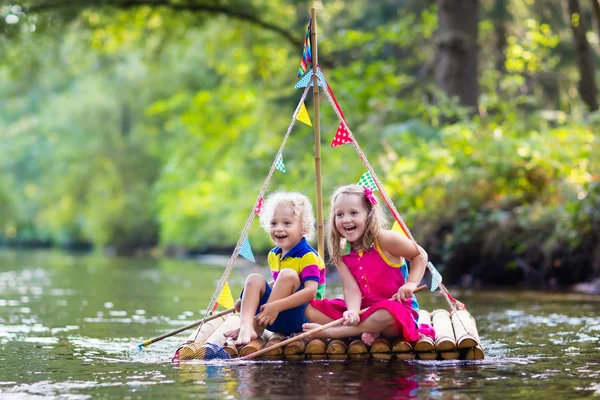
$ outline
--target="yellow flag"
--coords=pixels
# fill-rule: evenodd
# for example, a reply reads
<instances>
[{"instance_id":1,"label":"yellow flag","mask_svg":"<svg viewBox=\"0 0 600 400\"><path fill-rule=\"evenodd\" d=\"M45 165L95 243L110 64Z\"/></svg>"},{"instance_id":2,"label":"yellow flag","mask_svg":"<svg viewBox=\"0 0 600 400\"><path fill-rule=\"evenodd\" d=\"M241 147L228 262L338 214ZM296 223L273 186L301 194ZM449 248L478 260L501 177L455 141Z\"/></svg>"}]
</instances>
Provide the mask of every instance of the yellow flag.
<instances>
[{"instance_id":1,"label":"yellow flag","mask_svg":"<svg viewBox=\"0 0 600 400\"><path fill-rule=\"evenodd\" d=\"M407 235L399 224L398 221L395 221L392 227L392 230L400 233L404 236L408 238L408 235Z\"/></svg>"},{"instance_id":2,"label":"yellow flag","mask_svg":"<svg viewBox=\"0 0 600 400\"><path fill-rule=\"evenodd\" d=\"M226 282L224 287L219 296L218 300L217 300L219 304L228 309L232 308L233 307L235 303L229 286L228 282Z\"/></svg>"},{"instance_id":3,"label":"yellow flag","mask_svg":"<svg viewBox=\"0 0 600 400\"><path fill-rule=\"evenodd\" d=\"M308 112L304 103L305 102L303 102L297 115L296 119L308 125L308 126L312 126L312 125Z\"/></svg>"}]
</instances>

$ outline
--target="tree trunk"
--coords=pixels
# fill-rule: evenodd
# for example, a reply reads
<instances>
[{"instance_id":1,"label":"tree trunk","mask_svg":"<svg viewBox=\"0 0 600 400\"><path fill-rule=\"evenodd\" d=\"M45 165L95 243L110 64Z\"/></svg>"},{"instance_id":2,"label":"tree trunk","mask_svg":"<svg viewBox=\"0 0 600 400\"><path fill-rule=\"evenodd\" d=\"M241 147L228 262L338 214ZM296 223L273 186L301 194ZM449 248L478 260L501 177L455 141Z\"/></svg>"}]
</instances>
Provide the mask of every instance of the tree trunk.
<instances>
[{"instance_id":1,"label":"tree trunk","mask_svg":"<svg viewBox=\"0 0 600 400\"><path fill-rule=\"evenodd\" d=\"M496 49L495 69L502 74L507 71L505 65L506 60L507 32L506 26L510 17L506 7L506 0L496 0L492 11L495 22L494 26L495 36L495 51Z\"/></svg>"},{"instance_id":2,"label":"tree trunk","mask_svg":"<svg viewBox=\"0 0 600 400\"><path fill-rule=\"evenodd\" d=\"M586 36L585 18L582 17L579 0L566 0L569 14L569 22L571 26L573 34L577 64L579 69L580 77L578 88L582 99L589 109L592 111L598 110L599 106L597 98L597 89L594 78L595 71L594 68L593 54Z\"/></svg>"},{"instance_id":3,"label":"tree trunk","mask_svg":"<svg viewBox=\"0 0 600 400\"><path fill-rule=\"evenodd\" d=\"M438 7L438 29L436 41L437 49L437 62L434 75L437 86L441 89L450 97L456 96L460 104L471 107L477 112L479 92L477 68L477 48L479 0L439 0Z\"/></svg>"},{"instance_id":4,"label":"tree trunk","mask_svg":"<svg viewBox=\"0 0 600 400\"><path fill-rule=\"evenodd\" d=\"M594 19L595 23L595 27L597 35L600 36L600 0L590 0L593 12Z\"/></svg>"}]
</instances>

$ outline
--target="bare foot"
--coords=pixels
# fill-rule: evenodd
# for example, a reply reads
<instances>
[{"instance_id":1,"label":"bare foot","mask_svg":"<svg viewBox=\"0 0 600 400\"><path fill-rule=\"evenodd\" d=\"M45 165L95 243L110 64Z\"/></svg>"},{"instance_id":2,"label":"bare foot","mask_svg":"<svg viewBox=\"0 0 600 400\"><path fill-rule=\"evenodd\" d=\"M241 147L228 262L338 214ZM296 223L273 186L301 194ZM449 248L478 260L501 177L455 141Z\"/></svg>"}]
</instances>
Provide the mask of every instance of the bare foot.
<instances>
[{"instance_id":1,"label":"bare foot","mask_svg":"<svg viewBox=\"0 0 600 400\"><path fill-rule=\"evenodd\" d=\"M256 332L252 326L244 326L240 327L239 332L237 339L235 343L237 345L244 345L257 338L258 336Z\"/></svg>"},{"instance_id":2,"label":"bare foot","mask_svg":"<svg viewBox=\"0 0 600 400\"><path fill-rule=\"evenodd\" d=\"M237 339L240 331L240 328L238 328L233 330L225 332L224 335L226 337L234 339Z\"/></svg>"},{"instance_id":3,"label":"bare foot","mask_svg":"<svg viewBox=\"0 0 600 400\"><path fill-rule=\"evenodd\" d=\"M305 323L302 325L303 331L304 332L308 332L316 329L322 327L322 325L321 324L313 323ZM310 335L310 338L326 338L328 337L326 333L327 329L324 330L319 332L315 332L315 333Z\"/></svg>"},{"instance_id":4,"label":"bare foot","mask_svg":"<svg viewBox=\"0 0 600 400\"><path fill-rule=\"evenodd\" d=\"M362 341L369 346L371 346L376 339L380 336L380 333L374 333L364 332L366 333L362 333L361 338Z\"/></svg>"}]
</instances>

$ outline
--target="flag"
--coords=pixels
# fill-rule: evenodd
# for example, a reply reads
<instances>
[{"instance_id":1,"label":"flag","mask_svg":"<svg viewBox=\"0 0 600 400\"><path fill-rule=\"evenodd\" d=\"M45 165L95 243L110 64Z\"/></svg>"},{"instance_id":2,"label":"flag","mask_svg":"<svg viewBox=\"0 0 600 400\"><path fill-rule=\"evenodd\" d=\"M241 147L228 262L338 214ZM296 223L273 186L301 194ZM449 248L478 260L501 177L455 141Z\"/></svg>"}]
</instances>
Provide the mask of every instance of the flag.
<instances>
[{"instance_id":1,"label":"flag","mask_svg":"<svg viewBox=\"0 0 600 400\"><path fill-rule=\"evenodd\" d=\"M306 74L312 67L312 51L311 40L312 22L312 18L310 18L308 24L307 29L305 34L304 43L301 61L297 74L298 78L299 78Z\"/></svg>"},{"instance_id":2,"label":"flag","mask_svg":"<svg viewBox=\"0 0 600 400\"><path fill-rule=\"evenodd\" d=\"M395 221L392 227L392 231L395 231L402 234L404 236L408 238L408 236L407 234L397 221Z\"/></svg>"},{"instance_id":3,"label":"flag","mask_svg":"<svg viewBox=\"0 0 600 400\"><path fill-rule=\"evenodd\" d=\"M275 166L275 170L276 169L284 173L286 172L285 168L281 154L280 154L277 159Z\"/></svg>"},{"instance_id":4,"label":"flag","mask_svg":"<svg viewBox=\"0 0 600 400\"><path fill-rule=\"evenodd\" d=\"M264 202L264 198L261 196L258 200L258 202L254 210L255 215L259 215L262 211L263 206Z\"/></svg>"},{"instance_id":5,"label":"flag","mask_svg":"<svg viewBox=\"0 0 600 400\"><path fill-rule=\"evenodd\" d=\"M305 102L303 102L297 115L296 119L308 125L308 126L312 126L312 124L306 107L304 103Z\"/></svg>"},{"instance_id":6,"label":"flag","mask_svg":"<svg viewBox=\"0 0 600 400\"><path fill-rule=\"evenodd\" d=\"M358 182L358 185L364 186L369 188L373 190L378 190L376 185L370 173L368 171L363 174Z\"/></svg>"},{"instance_id":7,"label":"flag","mask_svg":"<svg viewBox=\"0 0 600 400\"><path fill-rule=\"evenodd\" d=\"M252 251L248 237L246 237L241 247L240 252L239 254L245 258L253 262L256 262Z\"/></svg>"},{"instance_id":8,"label":"flag","mask_svg":"<svg viewBox=\"0 0 600 400\"><path fill-rule=\"evenodd\" d=\"M351 143L353 140L345 126L344 122L340 122L340 125L339 125L334 138L331 144L331 147L334 147L342 145L347 143Z\"/></svg>"},{"instance_id":9,"label":"flag","mask_svg":"<svg viewBox=\"0 0 600 400\"><path fill-rule=\"evenodd\" d=\"M226 282L218 298L217 302L227 309L234 307L235 303L229 286L228 282Z\"/></svg>"},{"instance_id":10,"label":"flag","mask_svg":"<svg viewBox=\"0 0 600 400\"><path fill-rule=\"evenodd\" d=\"M428 264L432 276L432 280L430 288L431 291L435 291L440 285L442 282L442 277L441 275L430 261Z\"/></svg>"},{"instance_id":11,"label":"flag","mask_svg":"<svg viewBox=\"0 0 600 400\"><path fill-rule=\"evenodd\" d=\"M307 87L310 82L310 86L313 86L314 84L312 77L313 77L313 73L311 69L296 83L294 87L295 89ZM326 86L326 82L321 72L318 69L317 75L319 79L318 85L321 87Z\"/></svg>"}]
</instances>

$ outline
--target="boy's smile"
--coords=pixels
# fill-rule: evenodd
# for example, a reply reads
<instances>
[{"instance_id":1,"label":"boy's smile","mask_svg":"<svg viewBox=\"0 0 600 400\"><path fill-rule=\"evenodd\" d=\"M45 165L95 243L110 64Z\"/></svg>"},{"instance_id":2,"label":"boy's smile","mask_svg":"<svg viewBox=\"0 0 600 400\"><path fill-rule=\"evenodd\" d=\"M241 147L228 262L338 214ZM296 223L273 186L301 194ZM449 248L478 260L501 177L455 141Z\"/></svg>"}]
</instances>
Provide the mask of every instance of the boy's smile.
<instances>
[{"instance_id":1,"label":"boy's smile","mask_svg":"<svg viewBox=\"0 0 600 400\"><path fill-rule=\"evenodd\" d=\"M300 242L303 237L303 230L301 221L295 216L292 206L284 203L276 207L270 222L269 231L271 237L276 246L282 249L282 257Z\"/></svg>"}]
</instances>

